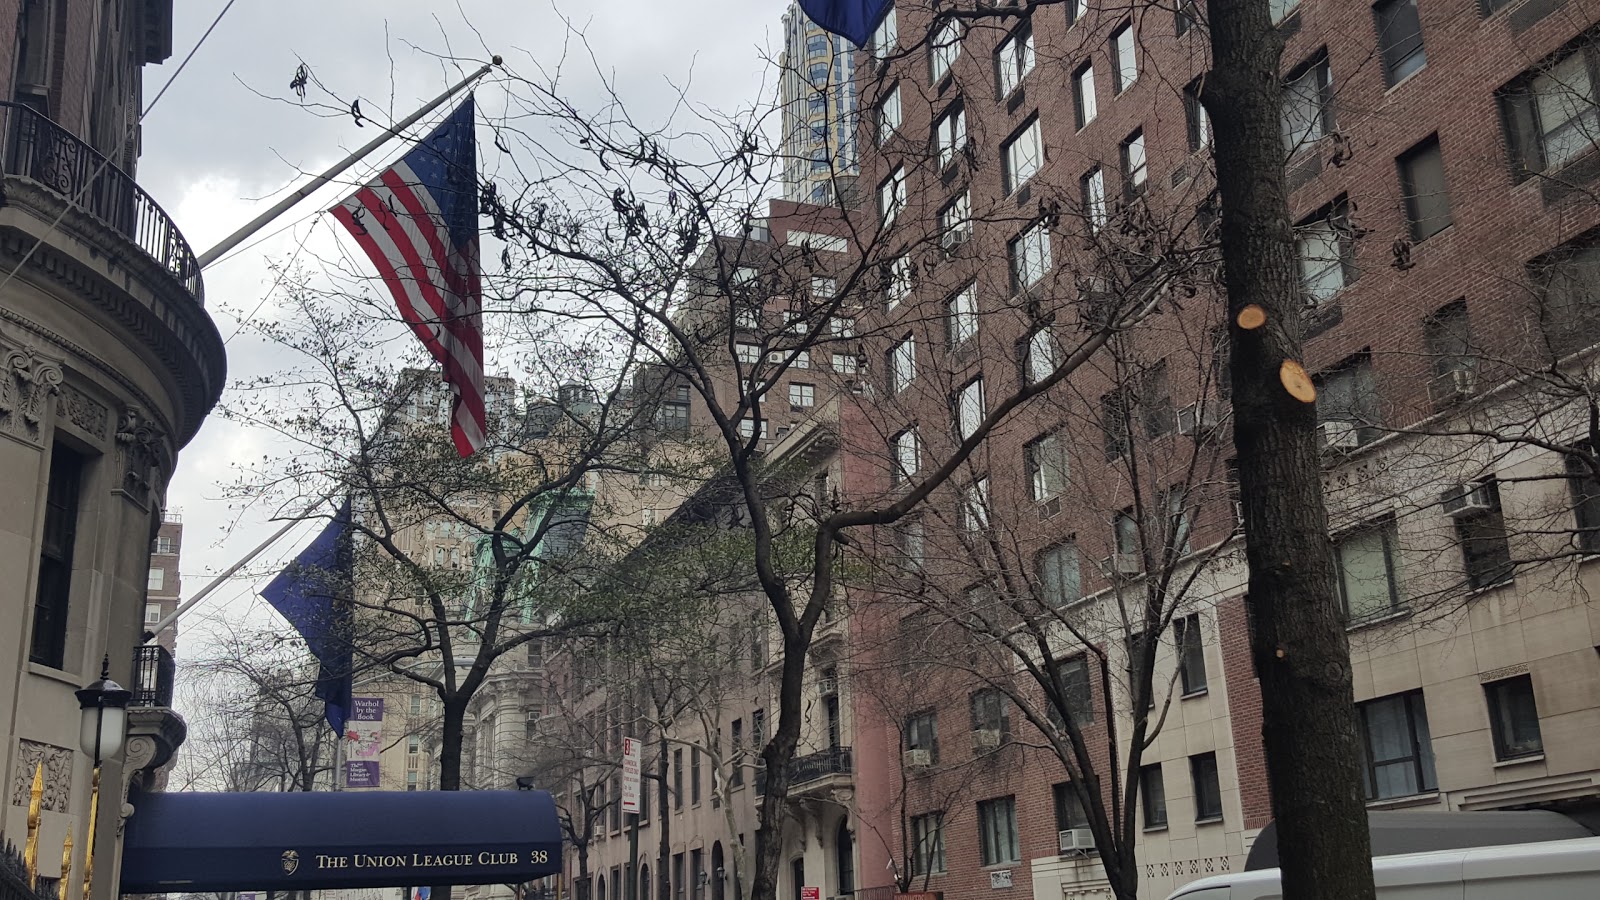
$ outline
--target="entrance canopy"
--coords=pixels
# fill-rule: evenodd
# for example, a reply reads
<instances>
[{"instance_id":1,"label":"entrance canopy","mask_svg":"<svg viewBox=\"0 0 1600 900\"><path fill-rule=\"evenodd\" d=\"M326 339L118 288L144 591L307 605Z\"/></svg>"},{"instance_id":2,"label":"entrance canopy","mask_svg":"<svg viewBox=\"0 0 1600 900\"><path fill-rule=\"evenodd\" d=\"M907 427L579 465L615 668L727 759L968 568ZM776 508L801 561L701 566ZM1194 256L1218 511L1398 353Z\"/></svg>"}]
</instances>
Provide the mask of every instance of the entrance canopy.
<instances>
[{"instance_id":1,"label":"entrance canopy","mask_svg":"<svg viewBox=\"0 0 1600 900\"><path fill-rule=\"evenodd\" d=\"M127 824L120 889L125 894L207 891L282 891L337 888L520 883L561 871L560 827L552 796L542 791L464 791L444 792L155 793L141 796Z\"/></svg>"}]
</instances>

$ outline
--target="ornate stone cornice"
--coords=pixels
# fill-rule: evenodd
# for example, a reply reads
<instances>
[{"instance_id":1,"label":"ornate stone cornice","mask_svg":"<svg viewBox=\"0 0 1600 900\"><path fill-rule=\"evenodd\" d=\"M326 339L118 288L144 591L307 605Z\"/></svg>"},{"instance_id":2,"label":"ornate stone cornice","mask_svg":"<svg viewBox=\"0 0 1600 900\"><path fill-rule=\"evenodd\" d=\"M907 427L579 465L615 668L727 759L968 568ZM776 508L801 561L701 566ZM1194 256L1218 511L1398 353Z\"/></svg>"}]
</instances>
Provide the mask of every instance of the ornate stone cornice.
<instances>
[{"instance_id":1,"label":"ornate stone cornice","mask_svg":"<svg viewBox=\"0 0 1600 900\"><path fill-rule=\"evenodd\" d=\"M219 398L226 376L225 350L219 333L197 298L188 292L180 281L120 232L80 208L68 208L62 197L28 179L8 175L4 179L5 208L0 217L13 219L0 228L0 263L11 269L27 258L23 271L35 283L53 283L85 299L148 349L163 364L179 391L178 420L171 429L179 446L188 442ZM65 237L85 244L105 265L88 264L64 249ZM7 309L0 314L37 333L44 329ZM53 240L48 236L35 250L38 234L60 217ZM115 382L131 388L127 379L117 376ZM27 216L32 222L16 222L17 215ZM46 335L59 343L60 335Z\"/></svg>"}]
</instances>

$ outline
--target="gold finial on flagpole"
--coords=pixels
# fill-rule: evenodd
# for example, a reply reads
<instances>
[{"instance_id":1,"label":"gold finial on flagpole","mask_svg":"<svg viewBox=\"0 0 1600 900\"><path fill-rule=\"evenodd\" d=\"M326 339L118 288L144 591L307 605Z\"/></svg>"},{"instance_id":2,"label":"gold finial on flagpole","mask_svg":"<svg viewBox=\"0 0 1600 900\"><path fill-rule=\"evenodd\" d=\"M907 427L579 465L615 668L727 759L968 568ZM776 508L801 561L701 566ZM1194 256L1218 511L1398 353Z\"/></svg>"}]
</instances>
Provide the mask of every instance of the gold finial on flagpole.
<instances>
[{"instance_id":1,"label":"gold finial on flagpole","mask_svg":"<svg viewBox=\"0 0 1600 900\"><path fill-rule=\"evenodd\" d=\"M27 833L24 854L25 873L31 890L36 887L39 836L41 816L43 785L43 761L36 766L30 792L27 820Z\"/></svg>"},{"instance_id":2,"label":"gold finial on flagpole","mask_svg":"<svg viewBox=\"0 0 1600 900\"><path fill-rule=\"evenodd\" d=\"M58 883L57 900L68 900L69 892L73 845L72 837L69 831L64 840L63 849L61 875Z\"/></svg>"}]
</instances>

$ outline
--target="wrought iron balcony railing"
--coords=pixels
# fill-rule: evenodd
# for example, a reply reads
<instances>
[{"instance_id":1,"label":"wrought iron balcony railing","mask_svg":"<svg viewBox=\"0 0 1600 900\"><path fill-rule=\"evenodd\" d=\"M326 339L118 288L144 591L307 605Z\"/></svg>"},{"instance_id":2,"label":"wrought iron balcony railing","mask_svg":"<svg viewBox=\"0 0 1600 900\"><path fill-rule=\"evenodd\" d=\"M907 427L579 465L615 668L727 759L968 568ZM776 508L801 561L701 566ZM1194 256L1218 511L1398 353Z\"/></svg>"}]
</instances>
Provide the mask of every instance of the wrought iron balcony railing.
<instances>
[{"instance_id":1,"label":"wrought iron balcony railing","mask_svg":"<svg viewBox=\"0 0 1600 900\"><path fill-rule=\"evenodd\" d=\"M137 647L135 653L134 682L131 688L133 694L129 706L167 708L172 707L175 673L175 661L167 649L159 645L150 644Z\"/></svg>"},{"instance_id":2,"label":"wrought iron balcony railing","mask_svg":"<svg viewBox=\"0 0 1600 900\"><path fill-rule=\"evenodd\" d=\"M834 775L847 775L853 772L852 749L846 745L799 757L794 760L791 781L791 788L798 789L812 782ZM767 770L761 769L755 772L755 787L758 795L765 795Z\"/></svg>"},{"instance_id":3,"label":"wrought iron balcony railing","mask_svg":"<svg viewBox=\"0 0 1600 900\"><path fill-rule=\"evenodd\" d=\"M203 286L196 257L174 222L134 179L73 134L27 106L12 102L0 102L5 138L3 166L5 174L30 178L86 210L134 242L151 258L181 282L197 302L204 303Z\"/></svg>"}]
</instances>

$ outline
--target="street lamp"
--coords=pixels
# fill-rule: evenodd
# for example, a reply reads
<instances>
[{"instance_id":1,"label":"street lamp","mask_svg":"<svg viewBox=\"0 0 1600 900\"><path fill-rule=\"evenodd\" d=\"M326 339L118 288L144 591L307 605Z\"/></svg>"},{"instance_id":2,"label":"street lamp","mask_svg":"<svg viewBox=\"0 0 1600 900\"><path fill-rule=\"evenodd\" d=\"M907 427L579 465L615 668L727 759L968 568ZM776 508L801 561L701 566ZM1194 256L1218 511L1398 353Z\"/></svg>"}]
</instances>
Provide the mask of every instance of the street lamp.
<instances>
[{"instance_id":1,"label":"street lamp","mask_svg":"<svg viewBox=\"0 0 1600 900\"><path fill-rule=\"evenodd\" d=\"M515 779L516 786L519 791L531 791L536 789L536 780L534 776L520 776Z\"/></svg>"},{"instance_id":2,"label":"street lamp","mask_svg":"<svg viewBox=\"0 0 1600 900\"><path fill-rule=\"evenodd\" d=\"M133 694L110 679L108 654L103 660L101 679L76 693L80 706L80 748L94 760L88 834L85 850L84 900L90 900L92 882L95 836L97 826L102 760L114 756L121 751L126 734L127 708Z\"/></svg>"}]
</instances>

